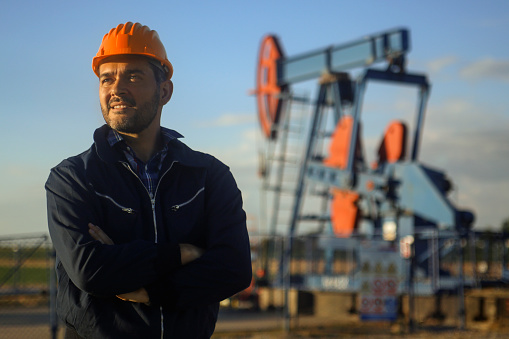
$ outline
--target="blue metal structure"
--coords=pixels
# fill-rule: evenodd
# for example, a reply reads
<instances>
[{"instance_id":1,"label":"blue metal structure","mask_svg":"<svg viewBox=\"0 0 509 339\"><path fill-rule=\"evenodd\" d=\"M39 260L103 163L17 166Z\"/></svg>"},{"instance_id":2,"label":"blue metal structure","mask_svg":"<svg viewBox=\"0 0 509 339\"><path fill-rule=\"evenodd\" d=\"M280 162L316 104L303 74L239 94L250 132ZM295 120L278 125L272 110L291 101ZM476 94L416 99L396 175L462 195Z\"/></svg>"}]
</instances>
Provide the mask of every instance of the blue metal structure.
<instances>
[{"instance_id":1,"label":"blue metal structure","mask_svg":"<svg viewBox=\"0 0 509 339\"><path fill-rule=\"evenodd\" d=\"M403 58L409 50L410 45L409 40L409 32L405 29L398 29L376 34L349 43L333 46L296 56L281 58L277 61L278 66L277 81L279 86L290 85L307 80L320 78L324 73L331 73L348 71L360 67L367 67L373 64L383 62L383 61L400 59L399 63L404 62Z\"/></svg>"},{"instance_id":2,"label":"blue metal structure","mask_svg":"<svg viewBox=\"0 0 509 339\"><path fill-rule=\"evenodd\" d=\"M285 119L290 119L291 105L295 100L290 86L300 82L315 79L319 80L317 97L313 102L307 137L299 163L298 175L293 187L292 211L288 221L286 246L283 252L280 282L289 284L293 287L306 290L331 290L357 292L359 288L356 270L342 275L329 272L303 274L298 277L289 272L294 240L299 234L298 230L300 222L313 220L331 225L331 211L327 204L331 200L333 190L352 192L359 197L356 203L362 221L371 225L373 232L369 235L359 234L357 227L350 236L345 238L329 237L333 233L325 229L317 244L325 251L325 261L332 261L334 250L350 251L358 255L366 241L385 242L391 246L410 246L411 254L401 257L404 278L400 282L399 290L403 293L411 291L423 294L433 294L443 290L456 290L465 283L463 275L459 273L452 274L440 268L440 259L458 248L460 239L468 234L474 219L473 212L457 209L448 197L451 184L444 173L419 162L419 152L426 106L430 90L426 75L407 71L405 62L410 46L410 35L408 29L396 29L366 37L350 43L329 47L293 57L286 57L282 55L269 66L276 69L277 76L276 83L268 84L280 89L271 94L258 89L256 94L266 96L259 104L268 101L267 97L279 100L278 111L272 116L284 115L271 122L274 132L282 131ZM414 87L419 92L410 154L395 161L381 160L374 169L369 167L363 159L360 129L362 118L362 105L367 86L369 82ZM348 146L346 167L339 167L324 163L324 143L330 142L331 131L327 131L327 114L332 114L333 124L337 126L343 117L350 116L353 120ZM304 214L305 197L310 194L308 187L317 184L326 189L321 192L325 207L314 215ZM282 195L283 162L276 172L264 171L265 176L280 174L274 191L277 196ZM267 142L286 144L286 133L271 133L275 138ZM422 284L411 281L415 274L426 278ZM271 220L277 220L280 197ZM356 79L352 80L353 69L361 72ZM263 80L266 69L258 68ZM284 151L278 158L282 161L286 159ZM387 236L386 228L396 234ZM275 225L270 225L274 235Z\"/></svg>"}]
</instances>

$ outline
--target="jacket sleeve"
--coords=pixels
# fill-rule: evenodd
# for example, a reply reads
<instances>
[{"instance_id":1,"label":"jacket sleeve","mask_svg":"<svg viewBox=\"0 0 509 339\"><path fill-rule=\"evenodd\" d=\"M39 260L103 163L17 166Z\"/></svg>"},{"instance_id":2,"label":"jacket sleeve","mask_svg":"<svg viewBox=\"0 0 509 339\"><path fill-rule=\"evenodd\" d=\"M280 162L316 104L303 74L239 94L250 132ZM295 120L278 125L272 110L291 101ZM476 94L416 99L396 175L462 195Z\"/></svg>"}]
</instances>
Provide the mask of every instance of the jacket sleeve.
<instances>
[{"instance_id":1,"label":"jacket sleeve","mask_svg":"<svg viewBox=\"0 0 509 339\"><path fill-rule=\"evenodd\" d=\"M67 166L61 165L52 170L46 183L48 228L56 253L71 281L80 289L91 294L101 296L112 296L133 291L145 285L153 282L161 273L157 268L162 266L158 261L158 253L167 252L166 258L174 256L174 261L167 259L166 265L180 265L180 251L178 247L170 249L158 247L149 241L137 240L130 243L114 245L104 245L92 238L88 232L88 223L97 223L99 219L98 208L94 208L94 198L87 187L85 178L75 166L67 162Z\"/></svg>"},{"instance_id":2,"label":"jacket sleeve","mask_svg":"<svg viewBox=\"0 0 509 339\"><path fill-rule=\"evenodd\" d=\"M206 199L206 244L205 253L198 259L177 269L161 278L154 284L146 286L151 302L171 307L182 308L193 307L218 302L241 291L250 285L252 276L250 247L246 223L246 215L242 207L242 199L241 194L231 173L227 167L216 159L209 171L205 189Z\"/></svg>"}]
</instances>

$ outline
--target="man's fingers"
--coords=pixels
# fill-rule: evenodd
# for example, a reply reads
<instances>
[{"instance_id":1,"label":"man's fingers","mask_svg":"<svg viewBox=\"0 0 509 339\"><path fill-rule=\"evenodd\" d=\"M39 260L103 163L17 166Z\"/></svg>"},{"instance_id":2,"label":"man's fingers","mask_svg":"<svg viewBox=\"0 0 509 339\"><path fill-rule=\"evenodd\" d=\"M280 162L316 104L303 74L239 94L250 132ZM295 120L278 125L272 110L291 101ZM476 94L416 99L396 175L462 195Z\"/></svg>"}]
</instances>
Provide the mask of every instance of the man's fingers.
<instances>
[{"instance_id":1,"label":"man's fingers","mask_svg":"<svg viewBox=\"0 0 509 339\"><path fill-rule=\"evenodd\" d=\"M149 297L147 291L143 288L141 288L135 291L123 294L117 295L118 298L122 300L127 301L139 303L148 303L149 301Z\"/></svg>"},{"instance_id":2,"label":"man's fingers","mask_svg":"<svg viewBox=\"0 0 509 339\"><path fill-rule=\"evenodd\" d=\"M89 233L94 239L99 241L103 244L111 245L115 244L113 242L104 231L97 226L96 226L91 223L88 224L89 229Z\"/></svg>"},{"instance_id":3,"label":"man's fingers","mask_svg":"<svg viewBox=\"0 0 509 339\"><path fill-rule=\"evenodd\" d=\"M203 255L204 251L204 250L198 247L191 244L183 243L184 244L179 244L181 253L181 263L184 265L188 263L197 259Z\"/></svg>"},{"instance_id":4,"label":"man's fingers","mask_svg":"<svg viewBox=\"0 0 509 339\"><path fill-rule=\"evenodd\" d=\"M90 223L88 225L89 229L89 233L94 239L99 241L102 242L102 241L99 235L95 230L96 226Z\"/></svg>"}]
</instances>

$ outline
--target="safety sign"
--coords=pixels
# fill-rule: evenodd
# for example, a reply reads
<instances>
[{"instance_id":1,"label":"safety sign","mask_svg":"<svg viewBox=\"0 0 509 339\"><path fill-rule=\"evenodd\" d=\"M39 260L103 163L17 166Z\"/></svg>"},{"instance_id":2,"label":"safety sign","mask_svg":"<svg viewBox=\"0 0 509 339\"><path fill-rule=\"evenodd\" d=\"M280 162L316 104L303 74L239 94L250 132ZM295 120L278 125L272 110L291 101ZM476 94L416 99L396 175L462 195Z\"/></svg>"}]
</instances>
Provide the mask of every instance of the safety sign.
<instances>
[{"instance_id":1,"label":"safety sign","mask_svg":"<svg viewBox=\"0 0 509 339\"><path fill-rule=\"evenodd\" d=\"M360 281L360 316L362 320L374 320L381 321L386 320L393 321L397 319L398 299L398 290L400 275L399 264L401 261L400 252L393 248L385 246L372 246L361 251L360 262L361 266Z\"/></svg>"}]
</instances>

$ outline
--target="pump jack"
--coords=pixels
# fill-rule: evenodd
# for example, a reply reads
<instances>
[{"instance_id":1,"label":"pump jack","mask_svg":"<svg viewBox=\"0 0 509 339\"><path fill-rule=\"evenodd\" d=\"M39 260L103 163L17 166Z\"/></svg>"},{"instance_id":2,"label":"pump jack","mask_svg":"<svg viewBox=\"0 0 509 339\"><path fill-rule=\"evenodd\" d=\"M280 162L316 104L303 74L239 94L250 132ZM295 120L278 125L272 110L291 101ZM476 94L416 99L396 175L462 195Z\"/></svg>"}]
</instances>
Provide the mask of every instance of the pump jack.
<instances>
[{"instance_id":1,"label":"pump jack","mask_svg":"<svg viewBox=\"0 0 509 339\"><path fill-rule=\"evenodd\" d=\"M432 294L443 288L457 289L458 284L465 283L439 270L437 263L441 255L450 250L450 241L465 237L471 228L474 218L473 212L457 209L447 195L453 185L444 173L418 162L426 106L430 89L426 75L410 72L406 68L406 58L410 48L410 32L406 29L396 29L365 37L346 44L338 45L291 57L286 56L277 37L271 34L263 38L259 52L255 91L260 125L267 149L280 149L279 154L269 151L261 157L261 171L265 189L272 190L275 198L270 225L271 234L275 235L281 207L285 167L289 159L286 150L292 107L299 99L292 91L292 84L318 78L318 94L313 102L307 125L309 129L297 165L297 175L292 187L292 209L285 223L285 235L290 240L282 261L290 261L293 240L299 233L299 224L306 220L329 225L329 234L333 237L321 241L321 246L327 250L342 248L358 248L359 242L367 239L385 241L392 246L400 246L403 262L411 256L415 259L415 269L431 279L418 292ZM406 123L398 120L389 124L377 150L376 161L370 165L366 164L362 140L362 102L369 82L415 87L418 91L417 111L413 131L409 131ZM294 287L305 289L330 289L330 274L307 274L297 279L290 279ZM310 194L308 188L313 185L324 187L322 209L313 214L303 214L304 197ZM350 276L345 282L332 289L344 291L359 291L358 281ZM360 233L360 223L367 223L373 231L367 236ZM327 115L332 116L333 131L327 130ZM399 289L403 291L408 289L406 281L401 281ZM361 70L356 79L352 79L353 70ZM282 275L289 274L287 265ZM374 68L375 63L382 67ZM406 140L412 136L411 143Z\"/></svg>"}]
</instances>

